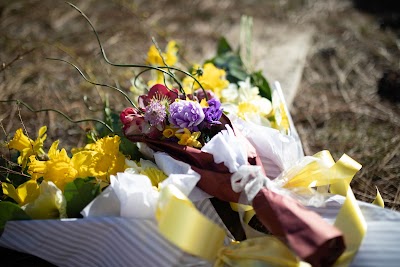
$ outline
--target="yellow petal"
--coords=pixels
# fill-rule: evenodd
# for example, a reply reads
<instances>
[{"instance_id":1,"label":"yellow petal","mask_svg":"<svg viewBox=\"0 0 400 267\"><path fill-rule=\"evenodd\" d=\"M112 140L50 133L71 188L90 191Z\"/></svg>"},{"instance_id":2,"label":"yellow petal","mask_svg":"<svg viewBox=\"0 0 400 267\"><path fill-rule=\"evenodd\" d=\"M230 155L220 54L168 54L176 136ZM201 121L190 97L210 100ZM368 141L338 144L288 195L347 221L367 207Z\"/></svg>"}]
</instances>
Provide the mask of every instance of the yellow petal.
<instances>
[{"instance_id":1,"label":"yellow petal","mask_svg":"<svg viewBox=\"0 0 400 267\"><path fill-rule=\"evenodd\" d=\"M28 173L31 175L32 179L36 179L42 177L46 172L46 162L37 160L35 156L31 156L29 157L30 161L29 167L28 169Z\"/></svg>"},{"instance_id":2,"label":"yellow petal","mask_svg":"<svg viewBox=\"0 0 400 267\"><path fill-rule=\"evenodd\" d=\"M39 186L35 180L30 180L22 184L16 189L17 193L21 200L21 201L20 205L24 205L33 201L37 198L40 192L39 187Z\"/></svg>"},{"instance_id":3,"label":"yellow petal","mask_svg":"<svg viewBox=\"0 0 400 267\"><path fill-rule=\"evenodd\" d=\"M196 140L200 137L201 133L202 132L197 131L199 132L194 132L191 134L192 138L196 139Z\"/></svg>"},{"instance_id":4,"label":"yellow petal","mask_svg":"<svg viewBox=\"0 0 400 267\"><path fill-rule=\"evenodd\" d=\"M8 183L2 183L2 186L3 194L8 196L9 197L13 199L19 204L22 202L15 188L12 184Z\"/></svg>"},{"instance_id":5,"label":"yellow petal","mask_svg":"<svg viewBox=\"0 0 400 267\"><path fill-rule=\"evenodd\" d=\"M12 140L8 143L8 147L11 149L15 149L21 152L22 152L23 149L32 147L33 140L32 140L26 136L23 132L22 128L21 128L17 130Z\"/></svg>"},{"instance_id":6,"label":"yellow petal","mask_svg":"<svg viewBox=\"0 0 400 267\"><path fill-rule=\"evenodd\" d=\"M167 177L164 173L164 172L157 168L146 168L139 173L145 175L151 180L152 185L157 187L159 183L166 179Z\"/></svg>"},{"instance_id":7,"label":"yellow petal","mask_svg":"<svg viewBox=\"0 0 400 267\"><path fill-rule=\"evenodd\" d=\"M42 126L39 130L38 134L38 138L43 138L43 135L44 137L47 130L47 127L46 126Z\"/></svg>"},{"instance_id":8,"label":"yellow petal","mask_svg":"<svg viewBox=\"0 0 400 267\"><path fill-rule=\"evenodd\" d=\"M39 193L39 187L36 181L34 180L30 180L22 184L16 189L15 188L12 184L6 183L2 183L2 185L3 193L14 199L20 206L24 205L33 201L38 197Z\"/></svg>"},{"instance_id":9,"label":"yellow petal","mask_svg":"<svg viewBox=\"0 0 400 267\"><path fill-rule=\"evenodd\" d=\"M209 107L208 103L205 98L203 98L200 103L200 105L202 108Z\"/></svg>"},{"instance_id":10,"label":"yellow petal","mask_svg":"<svg viewBox=\"0 0 400 267\"><path fill-rule=\"evenodd\" d=\"M175 132L176 131L170 128L166 128L163 132L163 136L167 138L172 138L170 137L174 136Z\"/></svg>"},{"instance_id":11,"label":"yellow petal","mask_svg":"<svg viewBox=\"0 0 400 267\"><path fill-rule=\"evenodd\" d=\"M93 151L82 151L73 155L72 160L71 158L71 163L78 172L78 177L86 177L90 176L89 167L92 161L93 156L97 153Z\"/></svg>"},{"instance_id":12,"label":"yellow petal","mask_svg":"<svg viewBox=\"0 0 400 267\"><path fill-rule=\"evenodd\" d=\"M48 152L48 155L50 159L53 158L57 157L58 151L59 140L58 140L54 142L53 143L50 148Z\"/></svg>"}]
</instances>

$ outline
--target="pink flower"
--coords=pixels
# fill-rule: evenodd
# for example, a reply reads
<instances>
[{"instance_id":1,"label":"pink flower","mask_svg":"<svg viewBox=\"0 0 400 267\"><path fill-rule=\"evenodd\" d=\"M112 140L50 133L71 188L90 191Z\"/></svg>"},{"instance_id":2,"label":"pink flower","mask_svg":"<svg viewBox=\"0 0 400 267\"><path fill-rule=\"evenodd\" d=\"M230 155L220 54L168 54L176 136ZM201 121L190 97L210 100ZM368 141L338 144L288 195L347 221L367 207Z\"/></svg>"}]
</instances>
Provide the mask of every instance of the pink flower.
<instances>
[{"instance_id":1,"label":"pink flower","mask_svg":"<svg viewBox=\"0 0 400 267\"><path fill-rule=\"evenodd\" d=\"M161 84L157 84L150 88L150 89L147 95L145 95L139 96L138 102L139 106L143 108L150 104L151 100L154 99L161 101L167 101L167 103L171 103L175 101L175 100L178 96L178 90L176 89L169 90L167 87Z\"/></svg>"},{"instance_id":2,"label":"pink flower","mask_svg":"<svg viewBox=\"0 0 400 267\"><path fill-rule=\"evenodd\" d=\"M166 108L160 101L153 99L147 107L146 105L146 110L144 116L145 120L152 126L156 126L159 130L163 130L164 121L165 121L167 113Z\"/></svg>"},{"instance_id":3,"label":"pink flower","mask_svg":"<svg viewBox=\"0 0 400 267\"><path fill-rule=\"evenodd\" d=\"M127 107L129 108L125 108L120 114L120 119L123 125L125 125L129 123L136 117L142 116L138 113L138 111L132 107Z\"/></svg>"},{"instance_id":4,"label":"pink flower","mask_svg":"<svg viewBox=\"0 0 400 267\"><path fill-rule=\"evenodd\" d=\"M143 115L139 114L137 110L131 107L129 107L125 109L120 113L120 119L123 125L123 131L125 135L138 135L142 134L143 126L145 122Z\"/></svg>"},{"instance_id":5,"label":"pink flower","mask_svg":"<svg viewBox=\"0 0 400 267\"><path fill-rule=\"evenodd\" d=\"M152 126L147 122L142 114L139 114L137 110L131 107L130 107L123 110L120 115L120 119L123 124L123 132L125 136L138 135L145 135L151 138L157 138L161 137L162 133L154 126Z\"/></svg>"}]
</instances>

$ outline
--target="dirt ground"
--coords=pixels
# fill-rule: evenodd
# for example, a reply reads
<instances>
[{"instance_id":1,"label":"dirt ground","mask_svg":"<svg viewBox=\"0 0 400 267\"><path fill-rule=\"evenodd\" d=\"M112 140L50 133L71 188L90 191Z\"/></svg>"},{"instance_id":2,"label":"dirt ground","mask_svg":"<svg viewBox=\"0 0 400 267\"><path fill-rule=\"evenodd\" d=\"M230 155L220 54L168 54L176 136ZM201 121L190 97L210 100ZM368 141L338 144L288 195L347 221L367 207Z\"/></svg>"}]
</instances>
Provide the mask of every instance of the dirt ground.
<instances>
[{"instance_id":1,"label":"dirt ground","mask_svg":"<svg viewBox=\"0 0 400 267\"><path fill-rule=\"evenodd\" d=\"M153 35L162 48L171 39L177 40L180 47L180 60L185 66L204 60L205 55L213 54L217 40L235 24L239 23L242 14L253 16L256 27L267 27L276 23L312 27L315 33L300 87L292 108L292 115L304 145L305 154L310 155L324 149L329 149L337 160L344 152L362 164L363 168L354 179L352 185L358 199L372 201L375 195L375 186L379 188L387 206L394 209L400 208L400 104L381 97L377 93L377 84L385 70L399 70L400 41L396 20L396 8L391 8L389 14L383 10L360 10L349 0L318 1L314 0L249 1L213 0L176 1L124 0L77 0L71 1L84 11L95 25L110 60L119 63L143 63ZM76 64L93 80L118 86L127 91L130 85L129 80L134 74L132 69L111 67L101 59L96 39L84 19L63 1L41 0L2 0L0 6L0 100L20 99L30 105L36 110L50 108L61 110L73 119L100 118L102 105L108 95L112 109L119 110L128 104L120 94L84 82L77 71L66 63L45 59L49 57L65 59ZM61 146L68 148L83 145L85 138L85 130L91 125L86 123L74 124L53 112L33 113L23 106L12 103L0 103L0 140L5 140L23 125L33 138L41 125L49 125L48 144L57 139L61 140ZM378 1L382 3L395 1Z\"/></svg>"}]
</instances>

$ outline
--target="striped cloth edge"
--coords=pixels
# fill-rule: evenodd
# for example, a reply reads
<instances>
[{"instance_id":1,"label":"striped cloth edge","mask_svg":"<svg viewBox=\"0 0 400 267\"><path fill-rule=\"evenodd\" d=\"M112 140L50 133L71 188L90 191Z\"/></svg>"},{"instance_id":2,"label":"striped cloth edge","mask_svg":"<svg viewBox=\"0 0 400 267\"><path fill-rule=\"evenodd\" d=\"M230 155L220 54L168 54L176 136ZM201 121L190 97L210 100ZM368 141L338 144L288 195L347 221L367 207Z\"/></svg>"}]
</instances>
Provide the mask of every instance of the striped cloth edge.
<instances>
[{"instance_id":1,"label":"striped cloth edge","mask_svg":"<svg viewBox=\"0 0 400 267\"><path fill-rule=\"evenodd\" d=\"M183 252L163 238L158 232L156 222L151 220L141 220L116 217L97 217L84 219L15 221L8 222L0 240L0 245L5 247L37 256L59 266L210 266L211 264ZM358 203L367 221L368 230L361 246L351 266L356 267L398 266L400 261L400 213L386 209L381 208L362 202ZM326 207L310 208L328 220L333 221L343 201L339 196L333 201L328 201ZM200 211L216 223L224 227L222 222L209 200L206 200L195 204ZM230 238L226 238L225 243L230 242Z\"/></svg>"}]
</instances>

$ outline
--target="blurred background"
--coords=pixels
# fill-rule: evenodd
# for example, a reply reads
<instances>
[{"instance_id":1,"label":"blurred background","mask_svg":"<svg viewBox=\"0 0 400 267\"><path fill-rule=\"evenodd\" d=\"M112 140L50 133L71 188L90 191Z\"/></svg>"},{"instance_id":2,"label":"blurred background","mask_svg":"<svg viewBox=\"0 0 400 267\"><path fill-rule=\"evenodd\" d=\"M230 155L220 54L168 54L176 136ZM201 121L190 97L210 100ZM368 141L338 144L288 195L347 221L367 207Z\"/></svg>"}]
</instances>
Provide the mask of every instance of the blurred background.
<instances>
[{"instance_id":1,"label":"blurred background","mask_svg":"<svg viewBox=\"0 0 400 267\"><path fill-rule=\"evenodd\" d=\"M310 33L306 57L290 110L308 156L327 148L337 160L344 152L364 165L351 184L358 199L370 202L374 199L378 187L388 208L400 209L400 76L399 72L400 40L400 11L398 1L382 0L331 0L327 1L307 0L253 0L243 1L181 0L171 1L133 0L71 0L90 18L98 32L110 60L119 63L144 63L153 36L162 48L171 40L176 40L179 46L179 57L183 68L201 62L215 54L217 41L221 36L230 35L230 40L236 41L232 31L238 27L242 14L254 17L254 31L259 33L267 30L272 38L253 39L255 62L268 61L268 53L258 53L284 34L282 27ZM104 100L108 98L112 109L120 110L129 105L120 94L86 83L75 69L63 62L46 60L47 56L71 61L82 69L89 78L100 83L115 85L128 92L131 85L130 80L135 74L134 69L111 67L102 60L95 36L82 16L63 1L45 0L1 0L0 8L0 100L20 99L36 109L52 108L60 110L74 119L91 118L101 118ZM37 131L43 124L48 126L47 145L60 138L60 147L70 148L84 145L86 130L92 126L88 123L73 124L54 112L33 113L23 106L12 103L0 103L0 141L9 140L18 128L25 127L31 138L36 138ZM279 77L290 77L290 72L282 72ZM8 151L2 148L2 157L7 157ZM279 59L274 70L280 71ZM284 63L286 54L281 54L281 59Z\"/></svg>"}]
</instances>

